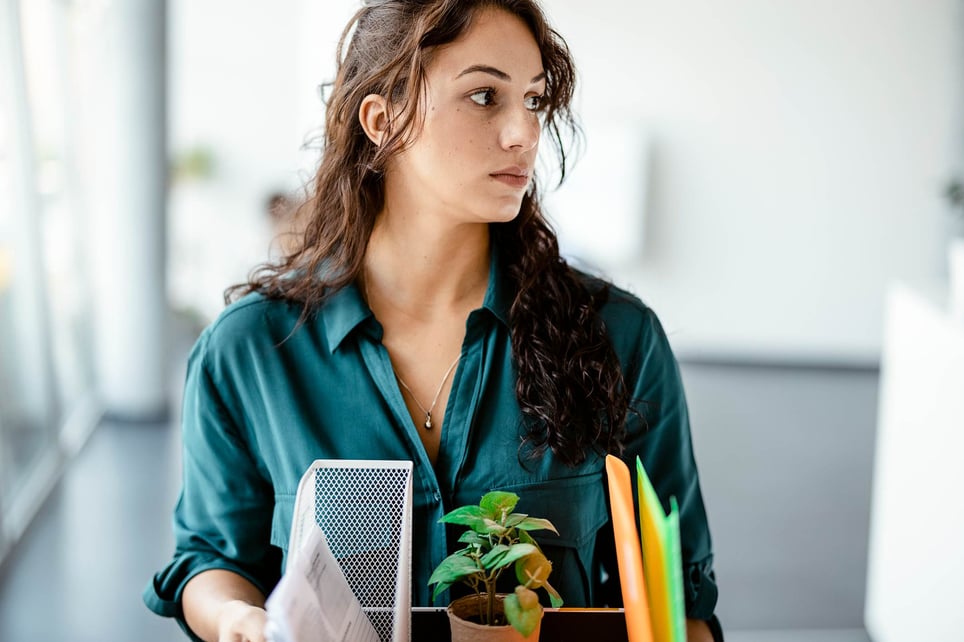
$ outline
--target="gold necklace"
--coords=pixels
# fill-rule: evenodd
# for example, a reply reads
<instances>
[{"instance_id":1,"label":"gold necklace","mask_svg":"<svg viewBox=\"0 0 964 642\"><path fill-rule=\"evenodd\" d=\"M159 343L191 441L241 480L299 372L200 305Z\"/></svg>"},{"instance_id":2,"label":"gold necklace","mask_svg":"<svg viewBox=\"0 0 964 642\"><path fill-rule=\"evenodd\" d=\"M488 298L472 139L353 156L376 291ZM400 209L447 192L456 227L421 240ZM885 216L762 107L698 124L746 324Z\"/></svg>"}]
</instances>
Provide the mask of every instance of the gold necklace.
<instances>
[{"instance_id":1,"label":"gold necklace","mask_svg":"<svg viewBox=\"0 0 964 642\"><path fill-rule=\"evenodd\" d=\"M430 407L426 410L406 383L398 373L396 369L392 365L392 370L401 386L409 395L418 407L425 415L425 420L423 425L426 430L431 430L433 427L431 416L433 410L434 410L446 381L460 359L461 354L460 352L446 371L440 383ZM363 277L363 285L366 299L370 308L371 300L368 287L368 279Z\"/></svg>"},{"instance_id":2,"label":"gold necklace","mask_svg":"<svg viewBox=\"0 0 964 642\"><path fill-rule=\"evenodd\" d=\"M424 429L429 430L433 429L432 418L432 411L434 410L446 381L460 359L461 355L460 353L446 371L439 385L431 405L427 410L419 401L410 388L393 367L393 371L400 384L409 394L418 407L425 414Z\"/></svg>"}]
</instances>

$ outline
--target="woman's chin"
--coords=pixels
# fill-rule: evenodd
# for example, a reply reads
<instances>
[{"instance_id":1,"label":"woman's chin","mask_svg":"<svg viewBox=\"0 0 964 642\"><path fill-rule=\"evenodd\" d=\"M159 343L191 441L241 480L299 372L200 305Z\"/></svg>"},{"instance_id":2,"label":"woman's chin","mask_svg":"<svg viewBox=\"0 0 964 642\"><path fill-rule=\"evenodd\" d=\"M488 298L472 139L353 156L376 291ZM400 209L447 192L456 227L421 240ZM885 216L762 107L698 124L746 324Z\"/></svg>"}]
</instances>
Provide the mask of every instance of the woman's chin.
<instances>
[{"instance_id":1,"label":"woman's chin","mask_svg":"<svg viewBox=\"0 0 964 642\"><path fill-rule=\"evenodd\" d=\"M517 199L503 200L492 205L483 215L487 222L498 223L508 222L514 220L519 214L521 207L521 198Z\"/></svg>"}]
</instances>

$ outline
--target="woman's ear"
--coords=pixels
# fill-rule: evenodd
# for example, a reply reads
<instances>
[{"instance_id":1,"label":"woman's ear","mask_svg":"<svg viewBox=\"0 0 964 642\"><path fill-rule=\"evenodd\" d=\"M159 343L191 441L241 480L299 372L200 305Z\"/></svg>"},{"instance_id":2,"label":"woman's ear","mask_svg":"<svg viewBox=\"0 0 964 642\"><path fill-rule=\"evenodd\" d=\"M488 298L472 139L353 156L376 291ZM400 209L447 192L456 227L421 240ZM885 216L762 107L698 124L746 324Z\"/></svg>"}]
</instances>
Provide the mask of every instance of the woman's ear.
<instances>
[{"instance_id":1,"label":"woman's ear","mask_svg":"<svg viewBox=\"0 0 964 642\"><path fill-rule=\"evenodd\" d=\"M368 94L363 100L359 108L358 117L361 125L367 136L375 145L380 146L387 133L389 125L389 117L387 101L384 97L376 94Z\"/></svg>"}]
</instances>

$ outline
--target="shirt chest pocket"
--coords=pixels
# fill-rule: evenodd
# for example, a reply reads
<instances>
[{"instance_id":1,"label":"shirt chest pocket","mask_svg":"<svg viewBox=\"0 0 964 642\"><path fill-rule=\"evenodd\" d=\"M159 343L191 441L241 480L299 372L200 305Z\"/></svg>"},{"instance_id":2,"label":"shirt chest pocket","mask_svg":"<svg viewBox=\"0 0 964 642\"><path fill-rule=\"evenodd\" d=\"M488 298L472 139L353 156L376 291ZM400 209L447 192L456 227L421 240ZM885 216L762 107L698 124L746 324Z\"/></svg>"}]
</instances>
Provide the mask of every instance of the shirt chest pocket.
<instances>
[{"instance_id":1,"label":"shirt chest pocket","mask_svg":"<svg viewBox=\"0 0 964 642\"><path fill-rule=\"evenodd\" d=\"M536 531L531 533L553 564L553 571L549 581L561 592L567 606L590 606L594 589L599 580L594 561L596 535L609 521L603 476L601 472L579 476L497 488L515 493L521 497L515 511L550 520L559 532L558 537L550 531Z\"/></svg>"}]
</instances>

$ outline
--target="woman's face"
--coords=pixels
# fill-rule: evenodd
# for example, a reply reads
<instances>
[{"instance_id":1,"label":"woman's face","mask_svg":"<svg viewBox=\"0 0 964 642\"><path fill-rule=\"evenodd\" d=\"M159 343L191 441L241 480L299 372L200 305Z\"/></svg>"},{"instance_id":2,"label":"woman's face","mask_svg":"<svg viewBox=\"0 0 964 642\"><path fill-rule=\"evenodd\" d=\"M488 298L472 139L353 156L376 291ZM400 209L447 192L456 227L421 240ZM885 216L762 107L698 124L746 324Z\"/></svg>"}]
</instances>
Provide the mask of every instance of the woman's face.
<instances>
[{"instance_id":1,"label":"woman's face","mask_svg":"<svg viewBox=\"0 0 964 642\"><path fill-rule=\"evenodd\" d=\"M412 144L389 163L386 174L387 188L397 185L416 202L420 210L434 211L460 222L499 222L511 220L518 214L523 196L531 180L541 129L538 113L546 84L540 51L528 27L517 17L498 8L479 11L468 29L456 40L436 50L426 71L426 87L422 102L423 124Z\"/></svg>"}]
</instances>

